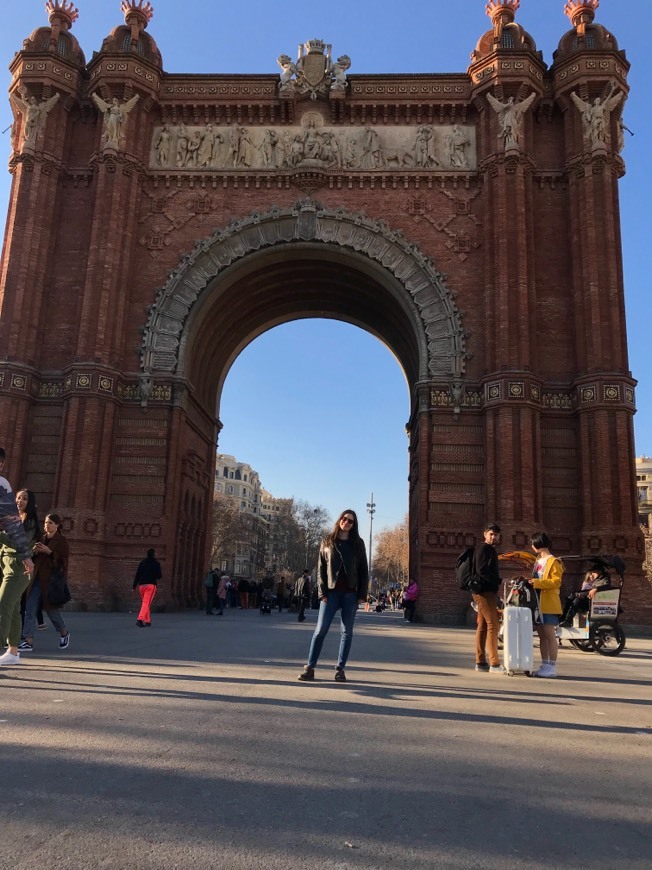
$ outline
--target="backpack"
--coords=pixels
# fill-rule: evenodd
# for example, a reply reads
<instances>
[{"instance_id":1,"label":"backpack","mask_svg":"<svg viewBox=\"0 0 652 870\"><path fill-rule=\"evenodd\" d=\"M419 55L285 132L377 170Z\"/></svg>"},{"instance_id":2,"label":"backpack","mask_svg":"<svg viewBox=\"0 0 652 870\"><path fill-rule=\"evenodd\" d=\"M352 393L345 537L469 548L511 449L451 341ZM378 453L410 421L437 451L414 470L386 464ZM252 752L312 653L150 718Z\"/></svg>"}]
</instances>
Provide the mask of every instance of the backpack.
<instances>
[{"instance_id":1,"label":"backpack","mask_svg":"<svg viewBox=\"0 0 652 870\"><path fill-rule=\"evenodd\" d=\"M529 608L532 612L532 620L535 624L540 621L540 608L536 590L528 583L527 579L521 577L514 580L508 593L505 605L510 606Z\"/></svg>"},{"instance_id":2,"label":"backpack","mask_svg":"<svg viewBox=\"0 0 652 870\"><path fill-rule=\"evenodd\" d=\"M473 575L473 567L475 547L469 547L458 557L455 568L455 574L458 584L459 589L465 591L471 591L471 586Z\"/></svg>"},{"instance_id":3,"label":"backpack","mask_svg":"<svg viewBox=\"0 0 652 870\"><path fill-rule=\"evenodd\" d=\"M213 571L209 571L205 576L203 580L203 587L213 589L215 585L215 574Z\"/></svg>"}]
</instances>

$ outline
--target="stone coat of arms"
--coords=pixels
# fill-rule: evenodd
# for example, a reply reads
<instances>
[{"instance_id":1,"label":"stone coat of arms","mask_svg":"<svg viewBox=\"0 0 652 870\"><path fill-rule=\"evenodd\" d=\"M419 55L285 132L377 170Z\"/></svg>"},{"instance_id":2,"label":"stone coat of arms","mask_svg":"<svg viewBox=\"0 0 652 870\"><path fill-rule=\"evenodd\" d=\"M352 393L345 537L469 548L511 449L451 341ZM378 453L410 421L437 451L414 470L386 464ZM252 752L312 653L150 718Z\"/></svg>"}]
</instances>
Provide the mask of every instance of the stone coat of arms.
<instances>
[{"instance_id":1,"label":"stone coat of arms","mask_svg":"<svg viewBox=\"0 0 652 870\"><path fill-rule=\"evenodd\" d=\"M334 63L331 59L332 46L319 39L312 39L299 46L297 62L293 62L289 56L284 54L280 55L277 61L282 71L279 86L280 95L289 98L301 96L316 100L319 96L344 94L347 85L346 73L352 62L347 55L340 56Z\"/></svg>"}]
</instances>

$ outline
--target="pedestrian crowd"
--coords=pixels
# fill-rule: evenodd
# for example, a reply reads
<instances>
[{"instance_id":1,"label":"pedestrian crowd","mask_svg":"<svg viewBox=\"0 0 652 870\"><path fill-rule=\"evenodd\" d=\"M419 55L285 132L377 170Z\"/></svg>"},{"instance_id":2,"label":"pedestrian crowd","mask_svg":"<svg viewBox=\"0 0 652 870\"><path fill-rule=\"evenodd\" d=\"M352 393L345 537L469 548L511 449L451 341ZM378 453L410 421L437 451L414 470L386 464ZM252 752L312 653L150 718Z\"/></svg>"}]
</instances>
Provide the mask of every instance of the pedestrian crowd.
<instances>
[{"instance_id":1,"label":"pedestrian crowd","mask_svg":"<svg viewBox=\"0 0 652 870\"><path fill-rule=\"evenodd\" d=\"M369 569L365 546L359 532L356 512L346 508L320 546L315 583L307 567L296 581L268 573L259 581L232 577L212 566L203 579L206 616L223 616L227 608L268 612L273 609L295 611L299 622L305 621L307 607L318 608L317 623L310 642L306 665L298 677L301 682L313 681L325 638L337 613L340 618L340 643L334 679L346 682L345 670L351 649L356 614L361 605L381 613L388 608L403 610L406 623L414 623L420 592L418 582L411 578L403 588L394 587L373 597L369 594ZM0 666L19 664L21 654L33 650L36 631L45 630L44 613L58 634L58 648L64 650L70 645L70 635L60 609L70 598L67 582L69 547L63 532L61 516L51 511L40 527L34 493L22 488L15 495L5 474L6 454L0 447L0 553L2 572L0 588L0 636L5 650L0 656ZM535 626L540 642L541 664L532 676L555 679L558 648L557 629L563 611L563 625L571 624L575 614L587 612L594 594L608 582L598 571L588 572L581 590L568 598L563 609L560 594L564 566L551 552L552 544L546 533L537 531L530 539L535 562L529 583L536 592L540 617ZM500 615L498 594L501 581L497 548L501 532L499 524L486 523L480 545L468 549L468 584L477 614L475 638L475 671L497 674L506 673L499 656ZM152 627L152 605L163 573L153 548L148 550L146 557L138 564L132 585L141 602L136 625L141 628Z\"/></svg>"}]
</instances>

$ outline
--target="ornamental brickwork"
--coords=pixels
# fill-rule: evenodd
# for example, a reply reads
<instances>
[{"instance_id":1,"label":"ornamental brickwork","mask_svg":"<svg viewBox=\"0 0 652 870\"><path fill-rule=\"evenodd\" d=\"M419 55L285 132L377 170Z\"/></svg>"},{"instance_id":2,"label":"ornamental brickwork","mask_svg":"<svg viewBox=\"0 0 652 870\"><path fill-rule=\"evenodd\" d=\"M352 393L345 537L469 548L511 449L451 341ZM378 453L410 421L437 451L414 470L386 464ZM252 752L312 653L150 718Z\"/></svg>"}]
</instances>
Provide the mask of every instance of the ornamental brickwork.
<instances>
[{"instance_id":1,"label":"ornamental brickwork","mask_svg":"<svg viewBox=\"0 0 652 870\"><path fill-rule=\"evenodd\" d=\"M71 582L89 609L125 606L135 565L148 547L155 547L166 577L159 601L171 607L196 605L208 554L208 530L221 390L228 367L246 345L271 326L305 316L336 317L380 335L401 363L411 390L409 504L412 575L420 578L422 617L439 622L462 622L467 602L454 585L452 567L459 552L478 539L485 519L503 525L503 546L521 548L534 530L547 529L559 554L617 552L629 563L624 603L628 622L652 622L648 580L642 578L643 542L638 524L633 441L634 386L627 359L618 209L623 107L629 66L614 37L594 20L597 3L583 0L566 3L572 29L563 36L550 68L516 19L517 0L490 0L491 29L481 37L464 74L370 75L355 72L354 49L336 59L322 40L307 41L296 60L279 55L280 75L169 75L149 30L152 5L123 0L125 18L88 62L71 31L77 14L72 4L51 0L49 26L35 30L12 61L10 96L15 114L10 166L13 182L0 278L0 441L11 455L11 479L36 491L40 507L59 510L72 547Z\"/></svg>"}]
</instances>

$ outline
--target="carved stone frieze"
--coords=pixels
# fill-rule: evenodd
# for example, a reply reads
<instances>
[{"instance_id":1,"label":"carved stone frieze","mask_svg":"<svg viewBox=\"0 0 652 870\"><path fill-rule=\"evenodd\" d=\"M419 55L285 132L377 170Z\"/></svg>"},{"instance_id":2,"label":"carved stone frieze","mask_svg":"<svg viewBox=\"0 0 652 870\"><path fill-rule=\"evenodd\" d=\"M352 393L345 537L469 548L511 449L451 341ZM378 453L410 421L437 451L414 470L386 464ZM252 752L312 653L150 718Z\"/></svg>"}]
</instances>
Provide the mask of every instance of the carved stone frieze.
<instances>
[{"instance_id":1,"label":"carved stone frieze","mask_svg":"<svg viewBox=\"0 0 652 870\"><path fill-rule=\"evenodd\" d=\"M152 372L174 372L177 368L184 329L190 309L213 279L228 267L251 253L280 244L286 245L295 242L314 241L356 252L379 263L399 280L420 314L427 351L427 366L429 375L449 378L452 373L463 374L466 360L465 339L460 315L442 276L416 246L408 243L401 233L361 213L348 213L342 209L326 209L313 202L305 202L289 208L277 208L236 221L198 244L172 273L151 308L145 328L141 352L142 368Z\"/></svg>"},{"instance_id":2,"label":"carved stone frieze","mask_svg":"<svg viewBox=\"0 0 652 870\"><path fill-rule=\"evenodd\" d=\"M303 116L300 127L249 127L237 124L226 126L203 125L195 126L165 124L154 129L150 152L149 165L151 169L204 171L211 170L282 170L291 171L296 169L361 171L414 169L436 171L474 171L476 167L476 132L474 126L460 124L380 127L370 126L347 128L326 125L320 112L309 112Z\"/></svg>"}]
</instances>

